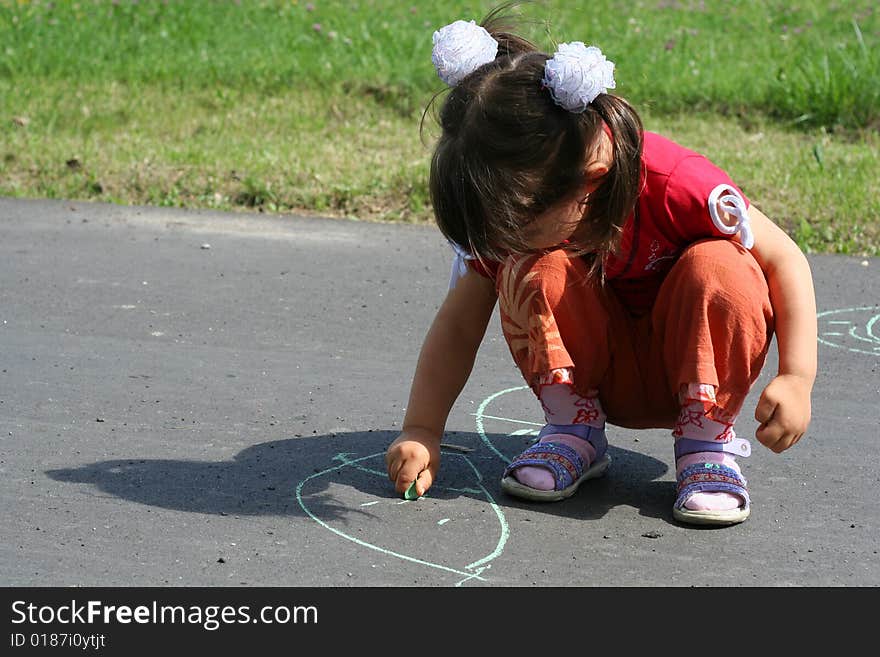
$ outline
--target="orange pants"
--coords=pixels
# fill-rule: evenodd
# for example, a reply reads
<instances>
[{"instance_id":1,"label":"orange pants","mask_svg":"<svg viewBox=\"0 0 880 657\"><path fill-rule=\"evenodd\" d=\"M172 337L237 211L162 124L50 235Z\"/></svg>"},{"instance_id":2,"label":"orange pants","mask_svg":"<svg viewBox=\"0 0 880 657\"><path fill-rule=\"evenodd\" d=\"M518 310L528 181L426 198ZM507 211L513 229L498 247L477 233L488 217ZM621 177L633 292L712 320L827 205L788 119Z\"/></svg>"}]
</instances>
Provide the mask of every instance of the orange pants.
<instances>
[{"instance_id":1,"label":"orange pants","mask_svg":"<svg viewBox=\"0 0 880 657\"><path fill-rule=\"evenodd\" d=\"M505 261L496 279L503 331L513 358L530 387L540 377L558 368L574 368L574 387L582 396L596 390L609 422L626 428L674 427L680 411L679 392L689 384L703 384L715 387L715 403L722 420L735 417L763 366L773 334L773 312L766 280L756 261L742 245L725 239L708 239L689 246L665 276L652 310L639 317L629 314L611 288L589 277L585 262L558 249L545 254L512 257Z\"/></svg>"}]
</instances>

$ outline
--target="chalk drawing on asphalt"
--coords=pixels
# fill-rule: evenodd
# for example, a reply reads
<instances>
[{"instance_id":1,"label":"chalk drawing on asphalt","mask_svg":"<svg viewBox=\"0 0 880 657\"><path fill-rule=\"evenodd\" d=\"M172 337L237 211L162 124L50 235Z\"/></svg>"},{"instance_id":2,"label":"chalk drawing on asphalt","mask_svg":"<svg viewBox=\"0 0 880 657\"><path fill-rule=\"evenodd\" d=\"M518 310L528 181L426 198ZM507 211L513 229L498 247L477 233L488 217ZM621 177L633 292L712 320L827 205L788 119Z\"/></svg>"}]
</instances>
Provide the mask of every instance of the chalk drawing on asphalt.
<instances>
[{"instance_id":1,"label":"chalk drawing on asphalt","mask_svg":"<svg viewBox=\"0 0 880 657\"><path fill-rule=\"evenodd\" d=\"M511 531L504 513L495 500L473 458L459 449L441 450L446 463L428 494L418 500L407 501L391 496L373 495L351 485L342 474L347 469L379 478L384 489L389 486L382 452L360 457L348 452L337 454L332 465L304 479L296 486L296 498L303 511L318 524L336 535L368 550L450 574L456 586L475 581L484 582L493 563L503 552ZM523 442L533 441L542 425L534 421L513 418L526 408L537 412L539 406L526 385L495 392L482 401L474 414L476 431L483 445L506 465L521 450ZM483 548L466 563L453 561L449 555L462 556L462 546L471 544L475 531L486 536ZM477 515L493 517L495 522L473 523L473 505L462 504L461 498L484 500L494 513ZM405 527L420 540L407 542L397 539L394 546L388 542L395 534L394 527ZM455 535L443 536L442 532L456 525L469 536L465 541ZM450 471L467 473L468 480L451 482L443 475ZM450 467L449 458L461 459L466 468ZM499 463L490 476L499 478L504 467ZM413 528L413 522L420 523L416 532ZM330 499L333 513L327 506ZM430 525L436 533L427 531Z\"/></svg>"},{"instance_id":2,"label":"chalk drawing on asphalt","mask_svg":"<svg viewBox=\"0 0 880 657\"><path fill-rule=\"evenodd\" d=\"M863 354L880 357L880 305L858 307L829 310L818 313L818 339L821 344L855 353Z\"/></svg>"},{"instance_id":3,"label":"chalk drawing on asphalt","mask_svg":"<svg viewBox=\"0 0 880 657\"><path fill-rule=\"evenodd\" d=\"M401 500L397 497L373 495L350 485L342 475L346 469L381 478L383 488L390 486L384 467L384 452L356 458L353 453L341 453L334 457L335 464L302 480L296 487L296 498L303 511L321 526L338 536L377 553L451 574L457 587L472 581L486 581L486 573L503 551L509 536L509 527L503 512L483 482L482 475L467 454L443 452L444 459L461 458L466 468L454 468L447 463L443 470L465 471L470 480L455 486L443 486L443 472L425 496L417 500ZM494 514L479 513L477 518L467 516L475 507L463 502L465 498L483 499ZM474 535L485 536L485 541L474 546ZM319 492L311 492L310 488L318 483L323 484ZM401 538L398 528L406 527L408 535ZM332 500L332 514L328 506L328 500Z\"/></svg>"}]
</instances>

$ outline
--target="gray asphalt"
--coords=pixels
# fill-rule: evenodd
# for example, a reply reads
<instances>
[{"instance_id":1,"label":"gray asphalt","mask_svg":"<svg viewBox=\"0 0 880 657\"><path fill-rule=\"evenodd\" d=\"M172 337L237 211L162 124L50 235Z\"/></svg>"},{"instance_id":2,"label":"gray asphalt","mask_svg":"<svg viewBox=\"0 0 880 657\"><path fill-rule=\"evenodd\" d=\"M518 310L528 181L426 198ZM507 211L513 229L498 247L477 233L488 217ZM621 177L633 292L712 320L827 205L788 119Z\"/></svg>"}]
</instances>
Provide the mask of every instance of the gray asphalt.
<instances>
[{"instance_id":1,"label":"gray asphalt","mask_svg":"<svg viewBox=\"0 0 880 657\"><path fill-rule=\"evenodd\" d=\"M551 505L528 504L506 496L497 483L506 461L527 445L542 416L513 366L495 316L470 381L451 415L444 443L473 450L446 449L439 479L427 497L402 501L384 476L382 454L401 424L420 341L449 283L449 253L436 228L315 218L189 211L54 201L0 199L0 584L7 586L806 586L877 586L880 581L877 445L880 424L880 259L811 255L820 313L820 368L810 432L796 447L778 456L753 441L753 456L743 462L754 504L751 519L731 528L695 529L676 523L670 516L675 479L668 432L610 429L612 467L606 478L585 484L571 500ZM737 425L740 436L754 437L754 402L777 365L774 352Z\"/></svg>"}]
</instances>

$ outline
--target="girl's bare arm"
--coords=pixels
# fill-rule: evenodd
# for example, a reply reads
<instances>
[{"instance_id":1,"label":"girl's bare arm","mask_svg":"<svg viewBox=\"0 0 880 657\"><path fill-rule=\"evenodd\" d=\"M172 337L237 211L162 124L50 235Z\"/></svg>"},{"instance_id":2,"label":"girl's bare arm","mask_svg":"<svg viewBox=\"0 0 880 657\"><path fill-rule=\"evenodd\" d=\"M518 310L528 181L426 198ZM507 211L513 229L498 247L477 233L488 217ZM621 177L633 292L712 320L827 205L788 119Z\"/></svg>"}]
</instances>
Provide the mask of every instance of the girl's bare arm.
<instances>
[{"instance_id":1,"label":"girl's bare arm","mask_svg":"<svg viewBox=\"0 0 880 657\"><path fill-rule=\"evenodd\" d=\"M401 433L389 446L385 458L389 479L394 482L397 491L403 494L416 479L416 491L420 496L431 486L439 468L441 439L450 410L468 379L497 299L493 282L489 279L469 270L449 292L437 313L422 345L411 388L409 400Z\"/></svg>"},{"instance_id":2,"label":"girl's bare arm","mask_svg":"<svg viewBox=\"0 0 880 657\"><path fill-rule=\"evenodd\" d=\"M756 407L755 418L761 424L756 433L757 440L775 452L782 452L796 443L806 431L811 415L811 393L817 370L817 321L815 295L811 271L806 258L791 238L753 205L749 211L755 242L751 252L765 273L775 317L775 326L779 355L779 367L777 375L764 390Z\"/></svg>"}]
</instances>

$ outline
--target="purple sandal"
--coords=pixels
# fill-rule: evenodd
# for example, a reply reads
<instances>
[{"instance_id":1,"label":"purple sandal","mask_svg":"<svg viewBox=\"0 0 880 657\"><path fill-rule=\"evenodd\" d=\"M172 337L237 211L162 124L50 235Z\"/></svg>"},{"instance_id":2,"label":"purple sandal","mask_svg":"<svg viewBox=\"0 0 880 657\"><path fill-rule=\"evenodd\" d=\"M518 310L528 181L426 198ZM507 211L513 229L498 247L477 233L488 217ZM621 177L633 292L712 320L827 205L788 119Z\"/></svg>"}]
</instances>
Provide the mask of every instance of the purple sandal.
<instances>
[{"instance_id":1,"label":"purple sandal","mask_svg":"<svg viewBox=\"0 0 880 657\"><path fill-rule=\"evenodd\" d=\"M732 525L746 520L750 512L750 499L745 478L735 470L727 466L709 462L693 464L684 468L677 478L677 498L673 508L673 517L677 520L691 524L714 525ZM683 455L699 452L724 452L739 456L750 456L751 450L748 441L738 438L726 443L712 443L682 438L675 442L675 457L676 461ZM692 495L699 492L725 492L742 497L743 503L738 509L722 510L688 510L684 505Z\"/></svg>"},{"instance_id":2,"label":"purple sandal","mask_svg":"<svg viewBox=\"0 0 880 657\"><path fill-rule=\"evenodd\" d=\"M533 501L557 501L572 496L584 481L600 476L606 471L611 461L607 453L607 441L604 430L591 427L587 425L556 425L548 424L541 431L537 442L529 447L511 461L505 470L501 482L502 489L513 496ZM549 469L554 479L554 490L539 490L522 484L512 474L515 469L523 466L537 466ZM597 452L593 463L586 463L574 449L563 443L547 442L540 442L542 437L551 434L569 434L577 436L589 442Z\"/></svg>"}]
</instances>

